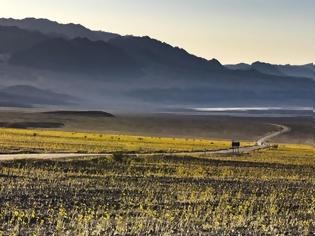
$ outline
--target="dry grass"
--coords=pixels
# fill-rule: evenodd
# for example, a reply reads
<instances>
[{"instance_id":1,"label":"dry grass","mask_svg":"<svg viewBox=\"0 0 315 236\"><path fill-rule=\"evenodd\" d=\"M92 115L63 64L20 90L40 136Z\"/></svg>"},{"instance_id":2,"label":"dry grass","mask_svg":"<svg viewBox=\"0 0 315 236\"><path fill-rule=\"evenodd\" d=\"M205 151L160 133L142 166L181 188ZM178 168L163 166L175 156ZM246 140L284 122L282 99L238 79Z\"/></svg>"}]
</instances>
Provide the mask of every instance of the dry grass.
<instances>
[{"instance_id":1,"label":"dry grass","mask_svg":"<svg viewBox=\"0 0 315 236\"><path fill-rule=\"evenodd\" d=\"M119 135L94 133L72 132L39 130L8 129L1 128L0 131L0 151L4 153L17 151L22 152L70 152L93 153L131 152L138 152L142 153L151 152L167 152L190 151L200 151L220 149L224 149L229 147L230 143L229 141L220 141L200 139L169 138L161 137L152 137L125 135ZM252 143L244 142L243 145L249 145Z\"/></svg>"},{"instance_id":2,"label":"dry grass","mask_svg":"<svg viewBox=\"0 0 315 236\"><path fill-rule=\"evenodd\" d=\"M112 158L86 158L82 160L66 161L14 161L1 163L0 180L0 227L4 235L10 233L17 235L37 234L84 235L143 235L148 234L171 235L175 234L184 235L265 235L310 235L315 233L315 157L313 147L284 145L277 150L260 151L244 156L194 158L190 157L156 156L132 158L117 154Z\"/></svg>"}]
</instances>

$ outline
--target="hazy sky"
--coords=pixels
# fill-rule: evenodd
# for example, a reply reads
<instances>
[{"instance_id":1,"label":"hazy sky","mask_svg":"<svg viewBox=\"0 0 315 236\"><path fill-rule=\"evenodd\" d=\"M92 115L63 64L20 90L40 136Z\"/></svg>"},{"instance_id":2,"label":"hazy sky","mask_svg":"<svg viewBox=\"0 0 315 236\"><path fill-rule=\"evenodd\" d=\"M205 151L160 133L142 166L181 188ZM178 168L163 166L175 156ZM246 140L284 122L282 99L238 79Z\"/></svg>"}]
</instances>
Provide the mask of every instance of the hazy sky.
<instances>
[{"instance_id":1,"label":"hazy sky","mask_svg":"<svg viewBox=\"0 0 315 236\"><path fill-rule=\"evenodd\" d=\"M64 23L73 22L82 24L90 28L119 33L121 34L148 35L176 46L182 47L192 53L210 59L215 57L223 63L252 62L258 60L284 64L284 63L301 64L315 61L315 0L0 0L0 16L17 18L32 17L48 18Z\"/></svg>"}]
</instances>

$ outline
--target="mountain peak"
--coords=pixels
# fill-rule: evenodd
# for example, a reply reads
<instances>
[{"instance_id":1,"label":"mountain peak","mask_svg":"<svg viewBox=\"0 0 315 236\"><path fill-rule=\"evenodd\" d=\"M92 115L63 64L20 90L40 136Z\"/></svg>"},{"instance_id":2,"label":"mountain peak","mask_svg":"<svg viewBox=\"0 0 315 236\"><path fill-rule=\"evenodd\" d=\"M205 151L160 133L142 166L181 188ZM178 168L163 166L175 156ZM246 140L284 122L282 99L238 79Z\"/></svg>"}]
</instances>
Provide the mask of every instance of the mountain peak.
<instances>
[{"instance_id":1,"label":"mountain peak","mask_svg":"<svg viewBox=\"0 0 315 236\"><path fill-rule=\"evenodd\" d=\"M252 66L259 65L263 65L267 66L268 64L268 66L272 66L272 64L264 62L258 61L256 61L251 64Z\"/></svg>"},{"instance_id":2,"label":"mountain peak","mask_svg":"<svg viewBox=\"0 0 315 236\"><path fill-rule=\"evenodd\" d=\"M38 18L33 18L29 17L29 18L20 19L20 20L9 18L0 18L0 25L5 26L15 26L22 29L33 31L38 31L44 34L49 35L56 35L71 39L79 37L84 37L94 41L102 40L103 41L107 41L111 39L120 36L117 34L100 31L93 31L79 24L70 23L64 24L42 18L36 19Z\"/></svg>"},{"instance_id":3,"label":"mountain peak","mask_svg":"<svg viewBox=\"0 0 315 236\"><path fill-rule=\"evenodd\" d=\"M279 70L280 69L276 66L268 63L257 61L253 63L252 62L251 69L252 69L256 70L262 73L273 75L280 75L278 76L285 75Z\"/></svg>"},{"instance_id":4,"label":"mountain peak","mask_svg":"<svg viewBox=\"0 0 315 236\"><path fill-rule=\"evenodd\" d=\"M208 61L210 62L208 63L215 64L218 66L222 66L222 64L218 61L220 60L218 60L214 58Z\"/></svg>"}]
</instances>

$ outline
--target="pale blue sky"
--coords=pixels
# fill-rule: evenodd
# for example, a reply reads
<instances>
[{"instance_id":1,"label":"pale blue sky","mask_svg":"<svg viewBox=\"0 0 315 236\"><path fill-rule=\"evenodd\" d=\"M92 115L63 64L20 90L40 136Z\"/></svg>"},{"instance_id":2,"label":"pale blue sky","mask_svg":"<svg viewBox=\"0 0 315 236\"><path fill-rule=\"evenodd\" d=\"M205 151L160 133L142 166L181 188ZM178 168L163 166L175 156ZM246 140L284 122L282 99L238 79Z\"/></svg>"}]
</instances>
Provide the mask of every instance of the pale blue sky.
<instances>
[{"instance_id":1,"label":"pale blue sky","mask_svg":"<svg viewBox=\"0 0 315 236\"><path fill-rule=\"evenodd\" d=\"M0 0L0 17L24 18L32 16L52 19L64 23L73 22L82 24L90 28L114 32L122 34L147 35L167 42L173 45L182 47L192 53L210 59L215 57L223 63L252 62L258 60L284 64L286 63L301 64L315 61L315 0Z\"/></svg>"}]
</instances>

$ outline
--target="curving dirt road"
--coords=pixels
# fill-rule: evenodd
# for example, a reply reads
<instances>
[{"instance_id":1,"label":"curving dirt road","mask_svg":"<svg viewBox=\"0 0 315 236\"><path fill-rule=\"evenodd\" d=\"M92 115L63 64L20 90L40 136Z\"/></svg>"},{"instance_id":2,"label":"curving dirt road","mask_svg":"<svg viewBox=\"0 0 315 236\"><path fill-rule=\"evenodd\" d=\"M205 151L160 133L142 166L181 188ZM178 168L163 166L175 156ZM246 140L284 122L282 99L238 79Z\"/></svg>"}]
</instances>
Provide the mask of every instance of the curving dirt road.
<instances>
[{"instance_id":1,"label":"curving dirt road","mask_svg":"<svg viewBox=\"0 0 315 236\"><path fill-rule=\"evenodd\" d=\"M280 135L291 131L292 130L288 127L283 125L275 124L271 124L271 125L281 128L281 130L274 132L270 133L263 137L258 140L257 140L256 144L259 146L263 146L267 141L275 137Z\"/></svg>"},{"instance_id":2,"label":"curving dirt road","mask_svg":"<svg viewBox=\"0 0 315 236\"><path fill-rule=\"evenodd\" d=\"M113 155L111 154L88 154L66 153L53 153L47 154L0 154L0 161L21 160L28 159L41 160L63 159L67 158L90 157L108 157ZM267 134L256 141L256 145L252 146L243 147L239 148L239 153L246 153L251 152L257 150L268 148L273 145L266 143L271 139L284 133L290 132L290 128L286 126L277 124L270 124L272 125L281 128L281 130L270 133ZM222 154L230 154L236 151L232 149L223 149L225 150L220 150L197 152L192 152L162 153L158 153L136 154L125 154L131 156L144 156L165 155L174 155L179 156L192 155L190 156L199 155Z\"/></svg>"}]
</instances>

